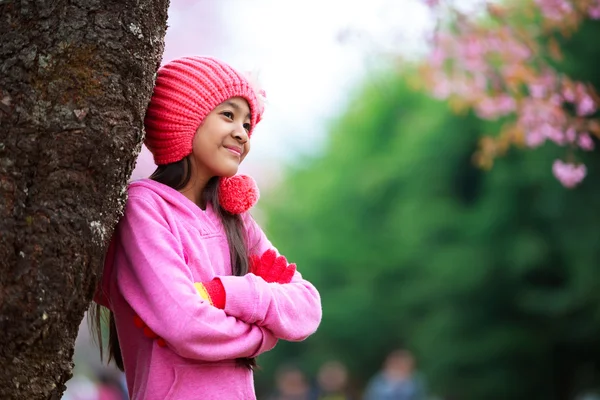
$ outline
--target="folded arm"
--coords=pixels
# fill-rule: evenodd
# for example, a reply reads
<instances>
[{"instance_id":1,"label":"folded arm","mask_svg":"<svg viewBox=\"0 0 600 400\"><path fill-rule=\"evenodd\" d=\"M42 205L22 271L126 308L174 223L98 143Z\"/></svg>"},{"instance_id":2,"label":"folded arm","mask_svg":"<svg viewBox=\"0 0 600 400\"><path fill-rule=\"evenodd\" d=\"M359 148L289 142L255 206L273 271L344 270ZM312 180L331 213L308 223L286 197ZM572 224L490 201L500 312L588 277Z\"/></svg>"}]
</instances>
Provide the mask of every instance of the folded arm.
<instances>
[{"instance_id":1,"label":"folded arm","mask_svg":"<svg viewBox=\"0 0 600 400\"><path fill-rule=\"evenodd\" d=\"M290 341L300 341L305 339L316 331L320 323L322 316L321 302L319 294L312 284L302 278L300 273L296 272L291 282L286 284L269 283L253 274L248 274L242 277L225 276L220 278L227 294L227 300L225 304L225 312L250 324L255 324L268 329L278 338Z\"/></svg>"},{"instance_id":2,"label":"folded arm","mask_svg":"<svg viewBox=\"0 0 600 400\"><path fill-rule=\"evenodd\" d=\"M291 278L291 282L285 284L269 282L251 273L241 277L225 276L220 278L226 293L225 313L241 319L252 324L257 324L270 330L278 338L290 341L298 341L303 340L316 331L322 318L321 300L318 292L311 283L303 279L301 274L296 271ZM263 256L267 250L277 252L258 225L249 215L245 215L244 219L248 240L248 247L251 256ZM291 271L287 269L283 274Z\"/></svg>"},{"instance_id":3,"label":"folded arm","mask_svg":"<svg viewBox=\"0 0 600 400\"><path fill-rule=\"evenodd\" d=\"M170 230L164 217L159 211L159 206L141 197L130 196L125 215L119 224L117 232L120 242L120 249L115 256L115 262L119 264L117 271L117 286L122 295L133 310L151 330L161 337L172 350L181 356L194 359L213 361L255 356L272 348L276 344L276 339L268 328L249 323L228 315L222 310L212 306L199 295L194 285L192 273L185 262L180 242Z\"/></svg>"}]
</instances>

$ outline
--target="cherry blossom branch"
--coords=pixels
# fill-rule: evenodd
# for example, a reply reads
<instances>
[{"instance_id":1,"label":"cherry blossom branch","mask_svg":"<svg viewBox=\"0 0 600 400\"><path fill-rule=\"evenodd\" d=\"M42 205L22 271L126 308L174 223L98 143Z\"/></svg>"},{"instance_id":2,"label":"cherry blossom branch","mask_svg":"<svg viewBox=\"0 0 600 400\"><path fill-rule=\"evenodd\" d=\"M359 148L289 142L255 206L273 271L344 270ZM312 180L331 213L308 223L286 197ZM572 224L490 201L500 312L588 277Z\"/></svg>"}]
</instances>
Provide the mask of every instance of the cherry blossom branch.
<instances>
[{"instance_id":1,"label":"cherry blossom branch","mask_svg":"<svg viewBox=\"0 0 600 400\"><path fill-rule=\"evenodd\" d=\"M446 24L438 23L432 42L432 52L421 70L428 88L434 96L448 100L456 111L472 108L482 119L505 121L502 131L495 137L487 136L482 139L473 160L482 168L492 168L495 157L502 156L512 146L535 148L549 141L566 149L565 160L556 160L552 168L554 175L566 187L573 188L586 176L586 167L577 161L576 152L594 150L592 135L600 138L600 124L596 115L600 99L592 85L573 80L557 71L550 63L550 59L559 60L562 56L554 35L567 37L577 30L583 20L587 18L600 19L600 0L520 0L502 5L486 3L486 18L471 18L457 11L451 1L423 0L433 10L443 6L449 12L437 14L449 18Z\"/></svg>"}]
</instances>

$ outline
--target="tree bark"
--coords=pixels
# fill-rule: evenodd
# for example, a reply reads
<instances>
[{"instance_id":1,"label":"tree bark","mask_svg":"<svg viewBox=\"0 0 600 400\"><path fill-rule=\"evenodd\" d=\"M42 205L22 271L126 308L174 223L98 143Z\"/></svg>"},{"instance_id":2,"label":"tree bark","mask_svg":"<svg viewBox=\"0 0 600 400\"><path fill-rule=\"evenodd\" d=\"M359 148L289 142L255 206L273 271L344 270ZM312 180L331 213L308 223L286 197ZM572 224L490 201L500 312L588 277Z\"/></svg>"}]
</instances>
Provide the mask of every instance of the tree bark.
<instances>
[{"instance_id":1,"label":"tree bark","mask_svg":"<svg viewBox=\"0 0 600 400\"><path fill-rule=\"evenodd\" d=\"M88 306L101 273L103 253L124 205L126 183L132 171L143 137L143 118L163 51L169 0L0 0L0 366L0 399L59 399L71 374L74 343L79 325Z\"/></svg>"}]
</instances>

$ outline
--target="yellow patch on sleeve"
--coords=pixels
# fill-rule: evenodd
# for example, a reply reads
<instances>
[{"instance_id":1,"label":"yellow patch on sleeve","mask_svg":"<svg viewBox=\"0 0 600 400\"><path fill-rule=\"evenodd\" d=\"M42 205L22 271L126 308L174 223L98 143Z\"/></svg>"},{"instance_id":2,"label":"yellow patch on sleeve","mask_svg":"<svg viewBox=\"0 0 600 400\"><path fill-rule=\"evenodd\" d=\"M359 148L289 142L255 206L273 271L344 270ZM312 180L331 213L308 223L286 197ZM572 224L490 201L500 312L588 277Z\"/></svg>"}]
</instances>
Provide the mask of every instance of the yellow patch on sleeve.
<instances>
[{"instance_id":1,"label":"yellow patch on sleeve","mask_svg":"<svg viewBox=\"0 0 600 400\"><path fill-rule=\"evenodd\" d=\"M203 299L208 301L212 306L213 304L207 291L205 287L202 283L198 282L197 281L194 285L198 293Z\"/></svg>"}]
</instances>

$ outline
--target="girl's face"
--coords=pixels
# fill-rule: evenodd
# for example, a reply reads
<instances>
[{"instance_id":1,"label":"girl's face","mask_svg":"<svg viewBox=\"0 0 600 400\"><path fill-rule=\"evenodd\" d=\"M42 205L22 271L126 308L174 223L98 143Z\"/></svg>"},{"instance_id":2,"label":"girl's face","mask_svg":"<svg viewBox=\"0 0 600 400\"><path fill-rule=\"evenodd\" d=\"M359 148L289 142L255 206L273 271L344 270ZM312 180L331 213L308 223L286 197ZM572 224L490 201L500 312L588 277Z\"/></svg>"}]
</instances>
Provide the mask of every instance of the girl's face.
<instances>
[{"instance_id":1,"label":"girl's face","mask_svg":"<svg viewBox=\"0 0 600 400\"><path fill-rule=\"evenodd\" d=\"M236 174L239 166L250 150L250 145L248 133L250 129L250 111L246 100L240 97L234 97L223 102L208 114L194 136L192 154L193 169L196 176L207 180L215 176L230 177Z\"/></svg>"}]
</instances>

